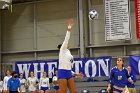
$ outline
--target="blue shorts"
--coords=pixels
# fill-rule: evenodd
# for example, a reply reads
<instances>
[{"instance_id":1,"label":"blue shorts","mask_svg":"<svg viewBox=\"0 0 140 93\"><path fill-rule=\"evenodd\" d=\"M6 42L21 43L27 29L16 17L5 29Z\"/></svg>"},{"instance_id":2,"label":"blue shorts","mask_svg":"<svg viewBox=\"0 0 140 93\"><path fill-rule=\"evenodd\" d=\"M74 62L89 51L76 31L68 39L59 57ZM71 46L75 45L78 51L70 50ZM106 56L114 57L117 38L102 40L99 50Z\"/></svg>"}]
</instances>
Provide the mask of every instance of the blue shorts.
<instances>
[{"instance_id":1,"label":"blue shorts","mask_svg":"<svg viewBox=\"0 0 140 93\"><path fill-rule=\"evenodd\" d=\"M118 91L116 92L122 93L122 90L117 89L113 87L113 91Z\"/></svg>"},{"instance_id":2,"label":"blue shorts","mask_svg":"<svg viewBox=\"0 0 140 93\"><path fill-rule=\"evenodd\" d=\"M54 89L57 90L59 89L59 86L54 86Z\"/></svg>"},{"instance_id":3,"label":"blue shorts","mask_svg":"<svg viewBox=\"0 0 140 93\"><path fill-rule=\"evenodd\" d=\"M68 70L60 69L58 71L58 79L67 79L67 80L73 77L71 71L72 70Z\"/></svg>"},{"instance_id":4,"label":"blue shorts","mask_svg":"<svg viewBox=\"0 0 140 93\"><path fill-rule=\"evenodd\" d=\"M41 90L44 90L42 91L48 90L48 87L41 87L40 91Z\"/></svg>"}]
</instances>

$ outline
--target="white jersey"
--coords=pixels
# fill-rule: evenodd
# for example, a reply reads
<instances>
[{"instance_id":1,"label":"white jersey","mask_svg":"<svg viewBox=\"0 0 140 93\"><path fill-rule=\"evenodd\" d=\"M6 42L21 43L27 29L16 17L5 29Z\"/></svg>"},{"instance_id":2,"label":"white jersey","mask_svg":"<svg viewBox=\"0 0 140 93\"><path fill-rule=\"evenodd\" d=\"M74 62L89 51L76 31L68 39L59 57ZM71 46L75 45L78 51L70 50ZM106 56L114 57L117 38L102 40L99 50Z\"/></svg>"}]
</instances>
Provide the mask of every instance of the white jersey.
<instances>
[{"instance_id":1,"label":"white jersey","mask_svg":"<svg viewBox=\"0 0 140 93\"><path fill-rule=\"evenodd\" d=\"M54 76L52 80L53 81L58 81L58 77L56 76ZM53 84L53 86L58 86L58 84Z\"/></svg>"},{"instance_id":2,"label":"white jersey","mask_svg":"<svg viewBox=\"0 0 140 93\"><path fill-rule=\"evenodd\" d=\"M24 79L20 79L21 87L22 92L26 92L25 83L26 85L26 80Z\"/></svg>"},{"instance_id":3,"label":"white jersey","mask_svg":"<svg viewBox=\"0 0 140 93\"><path fill-rule=\"evenodd\" d=\"M39 80L35 77L31 78L30 76L27 80L27 81L29 84L29 89L28 87L29 91L35 91L36 90L36 86L35 85L38 81Z\"/></svg>"},{"instance_id":4,"label":"white jersey","mask_svg":"<svg viewBox=\"0 0 140 93\"><path fill-rule=\"evenodd\" d=\"M0 81L0 92L2 92L3 85L3 81Z\"/></svg>"},{"instance_id":5,"label":"white jersey","mask_svg":"<svg viewBox=\"0 0 140 93\"><path fill-rule=\"evenodd\" d=\"M46 87L50 88L49 79L50 78L40 78L40 87Z\"/></svg>"},{"instance_id":6,"label":"white jersey","mask_svg":"<svg viewBox=\"0 0 140 93\"><path fill-rule=\"evenodd\" d=\"M7 77L9 76L5 76L3 82L3 90L7 90L7 85L9 78L13 77L11 76Z\"/></svg>"},{"instance_id":7,"label":"white jersey","mask_svg":"<svg viewBox=\"0 0 140 93\"><path fill-rule=\"evenodd\" d=\"M59 56L59 69L70 70L71 70L72 65L73 61L73 56L71 54L69 49L67 49L68 43L70 37L70 33L71 32L67 31L65 39L60 49Z\"/></svg>"}]
</instances>

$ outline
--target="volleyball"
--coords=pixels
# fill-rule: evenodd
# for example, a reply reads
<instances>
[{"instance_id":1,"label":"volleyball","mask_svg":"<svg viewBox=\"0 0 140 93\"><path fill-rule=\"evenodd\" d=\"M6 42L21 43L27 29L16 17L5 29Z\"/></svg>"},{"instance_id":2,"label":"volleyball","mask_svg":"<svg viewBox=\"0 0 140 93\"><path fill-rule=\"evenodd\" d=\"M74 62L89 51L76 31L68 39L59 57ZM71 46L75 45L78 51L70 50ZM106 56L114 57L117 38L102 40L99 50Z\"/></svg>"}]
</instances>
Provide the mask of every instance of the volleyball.
<instances>
[{"instance_id":1,"label":"volleyball","mask_svg":"<svg viewBox=\"0 0 140 93\"><path fill-rule=\"evenodd\" d=\"M54 77L53 80L56 81L58 80L57 77Z\"/></svg>"},{"instance_id":2,"label":"volleyball","mask_svg":"<svg viewBox=\"0 0 140 93\"><path fill-rule=\"evenodd\" d=\"M89 19L93 21L93 20L98 18L98 12L95 10L91 10L89 13Z\"/></svg>"}]
</instances>

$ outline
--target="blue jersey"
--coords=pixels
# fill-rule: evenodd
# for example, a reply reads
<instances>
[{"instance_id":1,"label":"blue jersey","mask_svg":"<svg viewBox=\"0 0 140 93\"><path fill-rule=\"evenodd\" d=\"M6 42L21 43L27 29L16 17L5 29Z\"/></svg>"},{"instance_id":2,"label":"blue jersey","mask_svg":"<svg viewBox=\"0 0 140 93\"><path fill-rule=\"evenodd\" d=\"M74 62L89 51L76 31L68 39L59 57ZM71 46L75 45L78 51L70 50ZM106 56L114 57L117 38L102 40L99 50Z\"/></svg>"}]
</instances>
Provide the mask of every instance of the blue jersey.
<instances>
[{"instance_id":1,"label":"blue jersey","mask_svg":"<svg viewBox=\"0 0 140 93\"><path fill-rule=\"evenodd\" d=\"M128 74L131 76L129 78L133 80L133 82L136 82L136 76L132 73ZM128 81L127 87L130 88L134 88L135 86L135 85L129 82Z\"/></svg>"},{"instance_id":2,"label":"blue jersey","mask_svg":"<svg viewBox=\"0 0 140 93\"><path fill-rule=\"evenodd\" d=\"M10 91L17 91L18 90L18 86L19 88L21 84L19 78L17 78L14 80L12 76L8 81L7 87L8 87Z\"/></svg>"},{"instance_id":3,"label":"blue jersey","mask_svg":"<svg viewBox=\"0 0 140 93\"><path fill-rule=\"evenodd\" d=\"M115 68L114 66L111 70L109 81L109 83L115 85L115 86L123 88L123 87L127 86L129 74L128 75L128 70L127 69L123 67L123 69L121 70L118 69L116 65Z\"/></svg>"}]
</instances>

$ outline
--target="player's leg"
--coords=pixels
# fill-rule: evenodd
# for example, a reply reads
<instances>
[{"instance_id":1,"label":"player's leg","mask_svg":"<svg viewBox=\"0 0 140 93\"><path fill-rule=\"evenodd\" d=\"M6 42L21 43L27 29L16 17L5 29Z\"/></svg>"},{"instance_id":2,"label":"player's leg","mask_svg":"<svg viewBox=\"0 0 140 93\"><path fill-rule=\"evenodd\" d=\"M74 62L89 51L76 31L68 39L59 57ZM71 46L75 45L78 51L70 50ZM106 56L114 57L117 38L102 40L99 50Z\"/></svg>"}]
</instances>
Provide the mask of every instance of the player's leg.
<instances>
[{"instance_id":1,"label":"player's leg","mask_svg":"<svg viewBox=\"0 0 140 93\"><path fill-rule=\"evenodd\" d=\"M67 79L60 79L58 80L59 86L59 93L66 93L67 91Z\"/></svg>"},{"instance_id":2,"label":"player's leg","mask_svg":"<svg viewBox=\"0 0 140 93\"><path fill-rule=\"evenodd\" d=\"M73 76L72 78L68 79L68 87L70 91L70 93L77 93L76 91L76 87Z\"/></svg>"}]
</instances>

